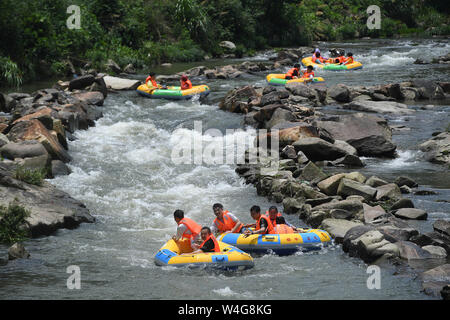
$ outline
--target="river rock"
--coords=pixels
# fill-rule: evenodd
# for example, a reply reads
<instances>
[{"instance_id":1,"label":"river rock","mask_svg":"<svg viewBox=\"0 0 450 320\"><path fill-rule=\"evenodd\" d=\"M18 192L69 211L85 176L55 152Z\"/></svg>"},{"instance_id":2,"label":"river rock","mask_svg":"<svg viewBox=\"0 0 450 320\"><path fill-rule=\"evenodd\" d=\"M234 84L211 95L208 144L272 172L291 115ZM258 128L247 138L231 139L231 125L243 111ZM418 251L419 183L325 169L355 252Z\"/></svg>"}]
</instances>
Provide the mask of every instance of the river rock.
<instances>
[{"instance_id":1,"label":"river rock","mask_svg":"<svg viewBox=\"0 0 450 320\"><path fill-rule=\"evenodd\" d=\"M314 161L329 160L335 160L339 158L343 157L347 154L345 150L341 149L334 145L324 140L314 137L309 138L302 138L296 141L292 144L297 151L302 151L309 159Z\"/></svg>"},{"instance_id":2,"label":"river rock","mask_svg":"<svg viewBox=\"0 0 450 320\"><path fill-rule=\"evenodd\" d=\"M426 220L427 218L427 212L423 210L414 208L402 208L394 212L394 215L402 219L422 220Z\"/></svg>"},{"instance_id":3,"label":"river rock","mask_svg":"<svg viewBox=\"0 0 450 320\"><path fill-rule=\"evenodd\" d=\"M295 121L296 117L289 111L282 108L276 108L272 115L272 116L265 126L268 130L278 124L291 121ZM264 107L259 111L263 112Z\"/></svg>"},{"instance_id":4,"label":"river rock","mask_svg":"<svg viewBox=\"0 0 450 320\"><path fill-rule=\"evenodd\" d=\"M100 106L103 106L104 100L104 96L102 92L96 91L92 91L88 92L82 92L73 94L73 96L80 100L89 104Z\"/></svg>"},{"instance_id":5,"label":"river rock","mask_svg":"<svg viewBox=\"0 0 450 320\"><path fill-rule=\"evenodd\" d=\"M397 210L403 208L414 208L414 204L411 199L406 198L402 198L397 201L391 206L390 210Z\"/></svg>"},{"instance_id":6,"label":"river rock","mask_svg":"<svg viewBox=\"0 0 450 320\"><path fill-rule=\"evenodd\" d=\"M376 201L395 200L397 200L401 198L401 191L397 185L397 184L393 183L389 183L378 187L375 189L377 190L376 197Z\"/></svg>"},{"instance_id":7,"label":"river rock","mask_svg":"<svg viewBox=\"0 0 450 320\"><path fill-rule=\"evenodd\" d=\"M246 113L247 111L249 101L259 96L255 89L251 86L244 86L242 87L233 89L229 91L225 97L221 100L219 104L219 108L230 112L241 113ZM268 116L267 120L271 118Z\"/></svg>"},{"instance_id":8,"label":"river rock","mask_svg":"<svg viewBox=\"0 0 450 320\"><path fill-rule=\"evenodd\" d=\"M323 229L329 233L334 239L337 243L342 243L342 242L347 231L354 227L363 224L359 223L340 219L335 219L329 218L331 219L324 219L321 224L320 228Z\"/></svg>"},{"instance_id":9,"label":"river rock","mask_svg":"<svg viewBox=\"0 0 450 320\"><path fill-rule=\"evenodd\" d=\"M71 159L70 155L67 152L61 145L55 137L44 127L40 121L36 120L32 120L28 121L23 121L16 124L12 128L8 134L8 138L13 142L17 142L27 140L35 140L41 143L52 157L54 159L58 159L64 162L69 162Z\"/></svg>"},{"instance_id":10,"label":"river rock","mask_svg":"<svg viewBox=\"0 0 450 320\"><path fill-rule=\"evenodd\" d=\"M0 148L0 155L7 159L13 160L16 158L29 158L41 156L45 155L47 157L48 153L44 146L40 142L32 140L28 140L26 141L20 141L16 143L12 142L9 143Z\"/></svg>"},{"instance_id":11,"label":"river rock","mask_svg":"<svg viewBox=\"0 0 450 320\"><path fill-rule=\"evenodd\" d=\"M429 259L433 258L431 254L414 243L409 241L400 241L396 243L399 248L400 252L400 257L403 259L408 260L425 259Z\"/></svg>"},{"instance_id":12,"label":"river rock","mask_svg":"<svg viewBox=\"0 0 450 320\"><path fill-rule=\"evenodd\" d=\"M375 188L388 184L386 181L379 178L375 176L372 176L368 178L365 183L370 186Z\"/></svg>"},{"instance_id":13,"label":"river rock","mask_svg":"<svg viewBox=\"0 0 450 320\"><path fill-rule=\"evenodd\" d=\"M447 253L445 249L439 246L427 245L429 246L424 246L421 248L429 252L434 258L443 259L447 257Z\"/></svg>"},{"instance_id":14,"label":"river rock","mask_svg":"<svg viewBox=\"0 0 450 320\"><path fill-rule=\"evenodd\" d=\"M443 90L436 82L428 80L420 79L413 79L412 83L414 87L418 88L420 96L420 98L425 99L443 99L445 98L445 94Z\"/></svg>"},{"instance_id":15,"label":"river rock","mask_svg":"<svg viewBox=\"0 0 450 320\"><path fill-rule=\"evenodd\" d=\"M293 94L295 96L300 96L305 97L309 99L315 99L317 94L315 90L311 88L311 87L301 83L295 82L290 82L292 83L287 83L285 86L287 90Z\"/></svg>"},{"instance_id":16,"label":"river rock","mask_svg":"<svg viewBox=\"0 0 450 320\"><path fill-rule=\"evenodd\" d=\"M121 68L120 67L114 60L110 59L108 59L107 63L105 65L106 69L118 74L122 72Z\"/></svg>"},{"instance_id":17,"label":"river rock","mask_svg":"<svg viewBox=\"0 0 450 320\"><path fill-rule=\"evenodd\" d=\"M352 241L354 246L356 243L356 256L360 257L364 262L369 263L374 261L378 258L387 253L390 253L395 256L399 256L399 248L395 245L384 239L383 234L376 230L371 230Z\"/></svg>"},{"instance_id":18,"label":"river rock","mask_svg":"<svg viewBox=\"0 0 450 320\"><path fill-rule=\"evenodd\" d=\"M441 220L436 220L433 224L433 229L437 232L444 234L450 237L450 221L446 220L443 220L439 219Z\"/></svg>"},{"instance_id":19,"label":"river rock","mask_svg":"<svg viewBox=\"0 0 450 320\"><path fill-rule=\"evenodd\" d=\"M292 145L296 141L303 138L314 137L319 137L319 133L317 128L306 123L300 122L296 122L288 125L290 127L284 128L278 124L271 128L271 132L257 137L257 143L262 143L270 147L273 133L272 133L275 129L279 129L278 134L279 148L283 148L287 145Z\"/></svg>"},{"instance_id":20,"label":"river rock","mask_svg":"<svg viewBox=\"0 0 450 320\"><path fill-rule=\"evenodd\" d=\"M321 129L324 129L331 133L334 139L342 140L345 141L357 149L359 156L388 156L392 157L395 151L396 147L391 140L391 132L387 124L386 120L373 115L358 113L356 114L340 116L336 119L339 121L318 121L314 124Z\"/></svg>"},{"instance_id":21,"label":"river rock","mask_svg":"<svg viewBox=\"0 0 450 320\"><path fill-rule=\"evenodd\" d=\"M95 78L93 75L89 74L81 76L80 76L73 79L69 82L69 89L70 91L78 89L83 89L93 84L95 80Z\"/></svg>"},{"instance_id":22,"label":"river rock","mask_svg":"<svg viewBox=\"0 0 450 320\"><path fill-rule=\"evenodd\" d=\"M352 212L340 209L334 209L330 211L331 218L336 219L342 219L349 220L353 218L353 214Z\"/></svg>"},{"instance_id":23,"label":"river rock","mask_svg":"<svg viewBox=\"0 0 450 320\"><path fill-rule=\"evenodd\" d=\"M8 250L8 258L9 260L22 259L26 259L30 257L30 255L25 248L22 243L14 243Z\"/></svg>"},{"instance_id":24,"label":"river rock","mask_svg":"<svg viewBox=\"0 0 450 320\"><path fill-rule=\"evenodd\" d=\"M301 177L305 180L310 181L319 181L327 177L327 175L316 165L311 161L310 161L303 169Z\"/></svg>"},{"instance_id":25,"label":"river rock","mask_svg":"<svg viewBox=\"0 0 450 320\"><path fill-rule=\"evenodd\" d=\"M333 144L334 144L334 146L340 149L345 151L346 153L350 155L357 156L358 154L356 148L355 148L348 143L344 141L340 140L335 140Z\"/></svg>"},{"instance_id":26,"label":"river rock","mask_svg":"<svg viewBox=\"0 0 450 320\"><path fill-rule=\"evenodd\" d=\"M369 223L378 218L382 216L386 215L386 213L384 209L380 206L378 205L374 207L368 205L364 203L363 202L364 217L364 221L365 223Z\"/></svg>"},{"instance_id":27,"label":"river rock","mask_svg":"<svg viewBox=\"0 0 450 320\"><path fill-rule=\"evenodd\" d=\"M236 45L233 42L229 41L221 41L219 44L219 46L227 50L232 52L236 49Z\"/></svg>"},{"instance_id":28,"label":"river rock","mask_svg":"<svg viewBox=\"0 0 450 320\"><path fill-rule=\"evenodd\" d=\"M446 264L439 266L422 273L419 277L422 281L423 288L425 293L431 295L438 297L440 296L440 291L446 286L450 283L450 264Z\"/></svg>"},{"instance_id":29,"label":"river rock","mask_svg":"<svg viewBox=\"0 0 450 320\"><path fill-rule=\"evenodd\" d=\"M405 185L411 188L415 187L419 186L418 185L415 181L408 177L404 176L400 176L396 178L394 182L396 184L400 187Z\"/></svg>"},{"instance_id":30,"label":"river rock","mask_svg":"<svg viewBox=\"0 0 450 320\"><path fill-rule=\"evenodd\" d=\"M352 195L358 195L362 196L367 200L372 200L375 196L377 192L377 190L371 187L353 180L346 178L341 179L341 180L337 190L337 194L342 196L345 197Z\"/></svg>"},{"instance_id":31,"label":"river rock","mask_svg":"<svg viewBox=\"0 0 450 320\"><path fill-rule=\"evenodd\" d=\"M345 177L346 173L340 173L342 174L337 174L330 177L319 182L317 185L321 191L330 196L335 195L337 194L337 190L341 179Z\"/></svg>"},{"instance_id":32,"label":"river rock","mask_svg":"<svg viewBox=\"0 0 450 320\"><path fill-rule=\"evenodd\" d=\"M427 161L434 163L441 164L450 164L450 132L444 132L439 134L431 139L418 146L420 150L426 153L426 157Z\"/></svg>"},{"instance_id":33,"label":"river rock","mask_svg":"<svg viewBox=\"0 0 450 320\"><path fill-rule=\"evenodd\" d=\"M303 205L303 204L296 199L294 198L285 198L282 203L283 207L283 212L287 214L295 214L299 212L302 209Z\"/></svg>"},{"instance_id":34,"label":"river rock","mask_svg":"<svg viewBox=\"0 0 450 320\"><path fill-rule=\"evenodd\" d=\"M344 105L343 104L343 108L353 110L366 112L383 113L399 115L409 114L414 113L414 110L407 108L407 105L391 101L353 101L349 103Z\"/></svg>"},{"instance_id":35,"label":"river rock","mask_svg":"<svg viewBox=\"0 0 450 320\"><path fill-rule=\"evenodd\" d=\"M59 190L45 181L42 186L31 185L16 179L12 175L10 171L6 170L4 166L0 163L0 198L2 203L6 204L15 201L23 206L30 211L30 216L26 218L26 225L32 237L36 237L42 235L48 235L60 228L74 228L83 222L93 222L96 220L89 214L89 210L79 201L74 199L64 192Z\"/></svg>"},{"instance_id":36,"label":"river rock","mask_svg":"<svg viewBox=\"0 0 450 320\"><path fill-rule=\"evenodd\" d=\"M55 177L65 175L69 175L71 172L70 168L64 163L62 161L58 160L55 160L51 161L51 172L53 177Z\"/></svg>"},{"instance_id":37,"label":"river rock","mask_svg":"<svg viewBox=\"0 0 450 320\"><path fill-rule=\"evenodd\" d=\"M126 79L117 77L109 76L104 76L103 79L107 87L113 90L136 90L137 88L141 83L139 80Z\"/></svg>"},{"instance_id":38,"label":"river rock","mask_svg":"<svg viewBox=\"0 0 450 320\"><path fill-rule=\"evenodd\" d=\"M339 102L350 102L350 92L348 87L342 84L337 84L339 85L333 86L328 90L328 95L335 100Z\"/></svg>"}]
</instances>

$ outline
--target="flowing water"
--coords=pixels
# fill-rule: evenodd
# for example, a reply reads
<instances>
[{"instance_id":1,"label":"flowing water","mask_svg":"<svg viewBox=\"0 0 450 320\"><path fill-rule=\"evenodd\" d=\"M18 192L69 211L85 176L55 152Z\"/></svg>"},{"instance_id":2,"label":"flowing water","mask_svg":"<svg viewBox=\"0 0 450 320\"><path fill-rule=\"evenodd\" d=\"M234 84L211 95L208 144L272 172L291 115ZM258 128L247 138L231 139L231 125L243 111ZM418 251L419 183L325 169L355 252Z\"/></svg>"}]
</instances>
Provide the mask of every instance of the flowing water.
<instances>
[{"instance_id":1,"label":"flowing water","mask_svg":"<svg viewBox=\"0 0 450 320\"><path fill-rule=\"evenodd\" d=\"M108 95L103 108L104 117L97 121L96 127L75 133L78 139L69 143L73 174L51 180L53 184L85 203L97 220L95 224L83 224L75 230L60 230L51 236L29 240L24 243L33 258L26 260L15 260L0 268L0 298L5 299L281 299L429 299L421 290L420 282L414 279L414 272L396 272L390 267L381 268L381 289L368 290L367 285L367 265L358 259L348 257L339 246L334 245L317 252L281 257L269 254L255 258L255 268L245 271L224 273L184 268L158 267L153 262L154 253L175 233L176 227L172 214L175 209L183 209L187 215L202 224L210 225L213 219L212 203L219 202L245 222L250 222L249 208L256 203L264 209L274 204L258 196L253 185L245 185L234 171L236 165L203 163L175 165L171 160L172 150L182 142L201 135L194 128L194 121L201 121L203 129L216 128L224 135L207 136L207 144L225 147L230 139L246 139L253 133L252 129L230 132L225 129L241 129L242 116L220 111L216 102L234 87L252 83L263 86L265 82L262 75L249 75L233 80L219 80L207 81L212 90L208 104L202 104L197 100L176 102L143 98L132 92ZM443 129L449 122L450 107L444 104L431 110L421 110L421 105L417 105L415 115L391 119L391 123L407 125L412 130L395 132L394 140L398 145L399 157L393 160L365 159L367 166L359 171L368 176L374 174L391 181L400 174L412 177L424 188L439 193L431 196L411 196L416 206L429 211L429 221L413 224L422 231L430 231L433 219L450 218L450 203L438 200L450 200L450 175L446 168L423 161L416 145L430 138L432 132ZM449 81L449 65L412 65L413 61L425 53L428 58L444 54L449 48L448 40L377 40L321 44L321 48L343 47L364 64L364 69L346 73L323 72L328 85L337 83L370 85L381 83L404 81L422 77ZM69 274L65 270L71 265L79 266L81 271L81 290L68 290L66 284ZM287 216L288 221L297 225L304 225L297 217ZM326 106L324 112L343 112L335 106ZM251 59L265 61L272 53L268 53ZM184 65L185 70L194 65Z\"/></svg>"}]
</instances>

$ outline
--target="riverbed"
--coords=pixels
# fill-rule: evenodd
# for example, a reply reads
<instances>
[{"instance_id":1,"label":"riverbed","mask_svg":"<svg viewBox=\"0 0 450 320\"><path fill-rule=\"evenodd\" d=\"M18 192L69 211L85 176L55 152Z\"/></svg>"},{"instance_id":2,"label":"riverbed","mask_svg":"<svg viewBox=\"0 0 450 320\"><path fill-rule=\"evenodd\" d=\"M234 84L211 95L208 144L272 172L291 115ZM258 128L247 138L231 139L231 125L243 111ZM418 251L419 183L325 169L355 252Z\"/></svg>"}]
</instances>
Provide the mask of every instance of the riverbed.
<instances>
[{"instance_id":1,"label":"riverbed","mask_svg":"<svg viewBox=\"0 0 450 320\"><path fill-rule=\"evenodd\" d=\"M234 164L190 164L174 165L171 159L173 149L181 139L192 138L201 134L194 129L194 121L201 121L203 129L217 128L223 136L207 136L208 143L225 145L229 138L244 139L252 135L253 129L239 130L229 133L225 129L242 129L242 116L218 110L217 102L229 89L246 84L265 86L264 74L243 76L233 80L207 80L212 91L206 105L196 99L189 101L152 100L141 97L134 92L111 93L105 101L102 118L89 130L76 132L76 140L69 143L72 174L54 179L50 182L85 203L97 220L95 224L83 224L75 230L60 230L51 236L28 240L24 243L32 259L12 261L0 269L0 299L270 299L432 299L422 293L420 282L414 279L415 270L398 271L390 267L381 268L381 289L367 288L367 265L358 259L348 257L337 244L316 252L304 253L283 257L270 254L255 257L255 268L245 271L223 273L185 268L157 267L152 259L158 249L176 232L173 210L182 209L187 216L205 225L211 225L214 217L211 206L218 201L246 223L251 222L249 208L257 203L264 210L275 203L257 195L253 185L245 185L235 172ZM388 118L391 125L404 125L410 130L394 131L393 141L398 145L398 157L394 159L363 158L367 166L359 171L368 177L373 174L392 182L399 175L411 176L424 189L438 193L430 196L409 195L417 208L428 210L428 221L410 223L422 232L431 231L433 220L450 218L450 174L443 166L427 163L417 146L431 137L433 132L445 129L450 121L450 106L443 104L423 111L423 103L411 107L417 110L414 115ZM320 43L321 48L342 47L365 65L363 69L349 72L321 72L328 86L339 83L350 85L370 85L404 81L420 78L449 81L450 65L414 65L414 60L425 54L427 60L447 53L450 46L447 39L402 39L398 40L360 40L352 42ZM79 266L81 271L81 290L69 290L65 284L69 275L65 270L72 265ZM322 112L333 113L344 112L337 105L322 107ZM274 53L269 52L252 57L252 61L267 61ZM191 67L196 64L174 65L173 73ZM287 220L296 225L305 225L295 216L287 216ZM217 61L217 64L237 63L245 60Z\"/></svg>"}]
</instances>

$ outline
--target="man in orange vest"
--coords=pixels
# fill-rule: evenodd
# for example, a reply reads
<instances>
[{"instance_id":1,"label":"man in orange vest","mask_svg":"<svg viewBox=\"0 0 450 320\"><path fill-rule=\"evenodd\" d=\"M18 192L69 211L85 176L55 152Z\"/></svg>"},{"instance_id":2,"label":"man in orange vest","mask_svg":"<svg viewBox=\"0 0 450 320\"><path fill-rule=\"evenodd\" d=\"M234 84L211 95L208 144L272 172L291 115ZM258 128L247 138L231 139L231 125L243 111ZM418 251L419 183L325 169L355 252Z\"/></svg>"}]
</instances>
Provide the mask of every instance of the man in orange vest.
<instances>
[{"instance_id":1,"label":"man in orange vest","mask_svg":"<svg viewBox=\"0 0 450 320\"><path fill-rule=\"evenodd\" d=\"M313 79L315 75L314 76L313 66L309 65L305 71L302 71L303 74L301 78L303 78L311 80Z\"/></svg>"},{"instance_id":2,"label":"man in orange vest","mask_svg":"<svg viewBox=\"0 0 450 320\"><path fill-rule=\"evenodd\" d=\"M201 237L203 241L198 250L197 250L191 253L215 252L221 252L219 244L217 240L212 233L210 228L208 227L203 227L201 230Z\"/></svg>"},{"instance_id":3,"label":"man in orange vest","mask_svg":"<svg viewBox=\"0 0 450 320\"><path fill-rule=\"evenodd\" d=\"M290 234L295 233L294 229L288 225L287 225L285 220L284 217L280 216L279 215L276 219L276 226L274 227L275 233L280 234Z\"/></svg>"},{"instance_id":4,"label":"man in orange vest","mask_svg":"<svg viewBox=\"0 0 450 320\"><path fill-rule=\"evenodd\" d=\"M299 77L300 73L300 64L295 64L293 68L288 71L285 75L285 79L291 80L292 79L297 79Z\"/></svg>"},{"instance_id":5,"label":"man in orange vest","mask_svg":"<svg viewBox=\"0 0 450 320\"><path fill-rule=\"evenodd\" d=\"M181 90L185 90L190 89L193 87L191 82L186 75L182 75L180 79L180 84Z\"/></svg>"},{"instance_id":6,"label":"man in orange vest","mask_svg":"<svg viewBox=\"0 0 450 320\"><path fill-rule=\"evenodd\" d=\"M343 63L341 64L347 65L345 64L350 64L354 62L353 58L353 54L350 52L348 53L347 54L347 58L344 58Z\"/></svg>"},{"instance_id":7,"label":"man in orange vest","mask_svg":"<svg viewBox=\"0 0 450 320\"><path fill-rule=\"evenodd\" d=\"M176 241L180 240L182 238L187 238L191 240L191 245L192 249L198 249L198 245L195 244L200 241L200 236L201 226L191 219L184 216L184 212L181 210L176 210L174 213L174 219L178 225L176 234L171 238Z\"/></svg>"},{"instance_id":8,"label":"man in orange vest","mask_svg":"<svg viewBox=\"0 0 450 320\"><path fill-rule=\"evenodd\" d=\"M212 232L216 234L219 233L237 233L241 232L243 225L238 218L227 210L223 210L223 205L219 203L215 203L213 206L213 211L216 217L211 228Z\"/></svg>"},{"instance_id":9,"label":"man in orange vest","mask_svg":"<svg viewBox=\"0 0 450 320\"><path fill-rule=\"evenodd\" d=\"M244 232L246 236L248 236L252 234L273 234L275 233L271 222L269 217L266 216L261 214L261 212L260 207L255 205L251 207L250 212L251 217L256 221L255 226L255 230L253 231L247 230ZM246 225L243 227L248 227L252 225Z\"/></svg>"},{"instance_id":10,"label":"man in orange vest","mask_svg":"<svg viewBox=\"0 0 450 320\"><path fill-rule=\"evenodd\" d=\"M278 225L277 220L278 217L282 217L284 221L283 224L284 223L289 227L293 229L294 231L298 231L296 227L292 225L287 222L285 220L281 213L279 212L276 206L271 206L267 212L266 213L266 214L269 218L274 228Z\"/></svg>"}]
</instances>

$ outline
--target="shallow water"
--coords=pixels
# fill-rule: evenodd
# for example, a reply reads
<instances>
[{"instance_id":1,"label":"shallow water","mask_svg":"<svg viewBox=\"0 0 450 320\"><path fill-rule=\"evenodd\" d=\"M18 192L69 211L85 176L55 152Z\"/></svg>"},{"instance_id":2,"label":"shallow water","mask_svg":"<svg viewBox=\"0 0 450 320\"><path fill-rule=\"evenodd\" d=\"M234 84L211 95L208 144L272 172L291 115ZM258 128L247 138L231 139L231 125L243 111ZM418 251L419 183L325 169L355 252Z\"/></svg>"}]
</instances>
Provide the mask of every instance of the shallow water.
<instances>
[{"instance_id":1,"label":"shallow water","mask_svg":"<svg viewBox=\"0 0 450 320\"><path fill-rule=\"evenodd\" d=\"M431 299L420 292L421 287L413 272L394 273L392 267L382 268L381 289L369 290L367 286L367 265L358 259L348 257L337 245L319 251L283 257L268 255L255 258L255 268L246 271L225 273L154 266L153 255L175 232L176 226L172 214L175 209L183 209L187 215L202 224L210 225L213 219L212 203L219 202L245 222L250 222L249 208L256 203L264 209L275 204L257 195L254 186L244 184L234 171L235 165L206 163L174 165L170 157L175 146L200 136L194 129L194 121L202 121L203 130L216 127L224 136L209 136L206 144L222 147L232 138L243 140L250 137L254 130L226 133L226 129L241 128L242 116L219 111L215 102L233 87L250 83L265 85L265 80L262 76L247 76L231 81L216 80L208 82L212 90L209 104L201 104L197 101L174 102L141 98L133 92L108 95L103 109L104 117L96 122L96 127L75 133L77 140L69 143L73 174L50 181L85 203L97 220L95 224L83 224L75 230L60 230L51 236L26 241L25 246L32 256L29 260L14 261L0 268L0 299L297 299ZM390 181L401 174L410 176L424 188L439 193L432 196L411 196L416 206L429 211L429 221L414 223L422 231L430 231L433 220L440 218L449 219L450 203L435 201L450 199L450 178L448 169L423 161L416 145L430 138L432 132L443 129L449 119L449 106L444 105L430 111L418 110L414 115L389 121L411 127L410 131L394 132L394 140L398 145L399 157L395 159L364 159L368 165L360 171L367 176L374 174ZM374 40L355 43L328 44L329 48L339 46L352 51L365 65L365 69L343 73L323 73L328 83L370 84L410 80L426 69L431 72L426 77L449 80L447 66L424 67L410 64L423 49L436 48L437 56L448 49L448 43L440 40ZM77 264L81 271L81 290L69 290L66 286L67 277L66 267ZM291 223L303 225L296 216L286 216ZM326 106L324 112L343 112L334 106ZM267 59L269 55L262 55L254 59Z\"/></svg>"}]
</instances>

